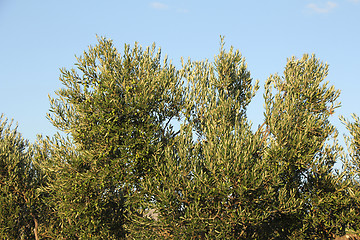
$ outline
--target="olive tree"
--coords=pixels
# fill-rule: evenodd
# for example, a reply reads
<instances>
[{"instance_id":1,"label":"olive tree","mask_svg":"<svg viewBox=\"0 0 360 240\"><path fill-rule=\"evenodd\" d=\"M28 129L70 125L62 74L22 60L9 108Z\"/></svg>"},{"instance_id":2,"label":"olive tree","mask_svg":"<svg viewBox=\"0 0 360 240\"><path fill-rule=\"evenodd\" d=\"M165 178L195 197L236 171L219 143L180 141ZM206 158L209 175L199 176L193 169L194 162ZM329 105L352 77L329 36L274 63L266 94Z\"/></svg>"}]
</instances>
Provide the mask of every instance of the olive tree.
<instances>
[{"instance_id":1,"label":"olive tree","mask_svg":"<svg viewBox=\"0 0 360 240\"><path fill-rule=\"evenodd\" d=\"M33 165L33 147L21 136L16 127L12 127L12 122L8 123L7 119L1 114L0 121L0 239L39 239L39 225L42 217L43 211L41 203L41 195L37 189L43 184L41 171Z\"/></svg>"},{"instance_id":2,"label":"olive tree","mask_svg":"<svg viewBox=\"0 0 360 240\"><path fill-rule=\"evenodd\" d=\"M351 160L344 171L334 171L334 163L346 159L337 141L337 131L330 121L334 111L341 105L337 102L340 92L325 82L329 67L314 56L304 55L301 59L289 58L282 75L275 74L266 79L264 96L265 104L263 124L255 130L247 115L247 109L259 86L252 78L242 55L232 47L227 52L222 38L219 52L212 61L185 61L178 71L167 57L161 59L161 50L154 46L144 49L136 43L132 48L127 44L121 54L109 39L99 38L97 46L91 47L78 58L74 69L62 69L60 79L64 86L50 100L51 106L48 118L60 132L52 137L40 138L33 149L34 170L38 169L41 182L35 189L42 203L29 212L27 218L36 230L36 218L41 219L38 229L42 236L63 239L308 239L327 239L345 233L347 227L358 229L359 194L359 163L359 118L353 123L343 120L350 131ZM180 131L173 130L176 120L180 126ZM28 152L18 150L25 156Z\"/></svg>"},{"instance_id":3,"label":"olive tree","mask_svg":"<svg viewBox=\"0 0 360 240\"><path fill-rule=\"evenodd\" d=\"M340 91L331 86L325 80L328 73L328 65L319 61L314 55L310 56L306 54L300 59L292 58L288 59L283 76L273 75L269 77L265 85L265 123L268 140L265 156L269 162L274 162L282 168L279 177L285 194L282 198L295 200L300 204L285 211L278 211L273 214L271 228L281 239L293 235L294 238L309 238L313 237L328 238L339 232L345 232L343 216L346 203L346 190L348 185L343 181L345 175L335 173L333 167L336 161L341 160L342 149L337 143L337 132L329 119L339 105L337 101Z\"/></svg>"},{"instance_id":4,"label":"olive tree","mask_svg":"<svg viewBox=\"0 0 360 240\"><path fill-rule=\"evenodd\" d=\"M60 78L64 87L56 92L57 98L50 98L51 105L49 119L63 134L47 140L48 156L43 164L50 178L50 183L46 189L50 195L49 200L57 217L58 224L53 234L66 239L118 239L124 237L131 224L127 219L133 214L141 214L142 208L133 198L138 195L145 196L141 182L143 178L152 175L156 157L164 147L171 143L176 134L172 127L172 121L179 116L179 110L182 100L178 85L180 84L178 73L166 57L162 60L160 51L154 46L144 49L137 44L132 48L126 44L123 53L119 53L110 40L99 38L99 43L77 58L76 69L62 69Z\"/></svg>"}]
</instances>

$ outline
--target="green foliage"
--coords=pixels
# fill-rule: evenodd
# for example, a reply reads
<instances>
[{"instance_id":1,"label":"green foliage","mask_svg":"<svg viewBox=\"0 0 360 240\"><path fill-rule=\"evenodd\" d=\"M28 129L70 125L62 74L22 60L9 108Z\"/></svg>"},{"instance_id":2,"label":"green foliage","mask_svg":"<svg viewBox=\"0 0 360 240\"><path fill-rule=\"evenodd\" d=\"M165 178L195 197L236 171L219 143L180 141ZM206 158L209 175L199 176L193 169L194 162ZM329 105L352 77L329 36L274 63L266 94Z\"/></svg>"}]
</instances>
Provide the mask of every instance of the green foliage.
<instances>
[{"instance_id":1,"label":"green foliage","mask_svg":"<svg viewBox=\"0 0 360 240\"><path fill-rule=\"evenodd\" d=\"M328 118L337 106L335 102L340 93L322 83L327 74L327 66L319 62L314 56L310 57L306 55L300 60L289 59L282 78L276 75L269 78L266 84L265 100L266 104L265 123L256 133L252 132L245 114L246 107L257 88L257 83L252 88L250 75L239 52L224 53L223 45L213 64L206 62L189 62L183 66L183 75L188 84L185 88L184 122L174 147L170 146L165 152L165 161L158 161L157 171L160 175L147 181L148 190L153 197L147 208L156 210L159 215L157 221L138 218L140 237L179 239L186 237L193 238L240 238L273 239L321 237L326 238L345 231L346 218L343 218L348 209L350 202L346 199L348 184L342 180L345 176L334 174L333 165L340 158L341 148L335 143L331 146L326 143L332 135L336 140L336 133ZM275 87L277 93L273 96L271 86Z\"/></svg>"},{"instance_id":2,"label":"green foliage","mask_svg":"<svg viewBox=\"0 0 360 240\"><path fill-rule=\"evenodd\" d=\"M340 159L341 148L336 143L336 130L330 123L329 118L339 105L335 102L341 92L335 90L333 86L329 87L323 82L328 72L328 65L320 62L313 56L304 55L302 59L298 60L294 58L289 59L285 69L283 78L277 75L270 76L265 85L265 99L266 107L265 120L269 137L267 156L270 162L275 162L282 167L280 175L286 198L296 200L300 205L288 213L275 216L276 225L271 227L283 237L293 234L298 238L316 237L327 238L344 230L344 223L340 217L346 201L345 193L346 184L342 182L343 175L334 174L333 164ZM331 145L326 143L333 138L335 143ZM272 86L277 90L276 94L272 95ZM293 228L284 228L289 222ZM330 204L334 207L329 208Z\"/></svg>"},{"instance_id":3,"label":"green foliage","mask_svg":"<svg viewBox=\"0 0 360 240\"><path fill-rule=\"evenodd\" d=\"M183 65L183 76L188 84L185 88L184 122L181 127L181 133L176 139L174 146L169 146L165 151L164 161L157 161L157 176L147 180L148 191L154 196L148 206L149 209L156 209L159 215L158 221L138 218L136 222L141 222L137 238L146 237L150 239L159 238L175 239L192 238L220 238L239 237L246 238L258 235L257 231L261 231L261 220L266 219L269 199L274 192L273 186L272 169L259 156L261 149L261 134L253 134L246 119L245 112L247 106L258 87L257 84L251 85L252 80L243 59L238 51L225 52L223 45L213 64L206 62L189 62ZM197 137L192 136L195 130Z\"/></svg>"},{"instance_id":4,"label":"green foliage","mask_svg":"<svg viewBox=\"0 0 360 240\"><path fill-rule=\"evenodd\" d=\"M50 200L60 222L58 230L55 234L64 238L78 238L107 239L124 237L124 232L125 211L130 215L138 212L138 204L130 200L142 193L141 179L152 174L155 156L161 152L162 147L170 143L175 134L170 123L171 120L179 116L179 109L182 99L178 86L180 82L177 71L166 59L161 63L160 49L156 52L155 46L144 50L136 44L133 50L126 44L123 55L119 54L110 41L105 39L99 39L99 44L78 58L77 68L80 73L75 70L61 70L61 80L66 88L57 91L58 99L50 99L52 115L48 116L56 128L69 134L70 138L62 138L58 135L53 139L47 139L49 145L48 160L44 166L52 177L47 189L50 194Z\"/></svg>"},{"instance_id":5,"label":"green foliage","mask_svg":"<svg viewBox=\"0 0 360 240\"><path fill-rule=\"evenodd\" d=\"M347 121L344 117L339 118L343 121L342 122L347 126L345 127L349 130L350 136L351 137L346 137L347 143L348 141L348 145L350 156L350 167L351 167L353 171L351 172L353 173L355 178L359 179L360 175L360 119L357 115L353 114L352 116L354 120L354 122Z\"/></svg>"},{"instance_id":6,"label":"green foliage","mask_svg":"<svg viewBox=\"0 0 360 240\"><path fill-rule=\"evenodd\" d=\"M98 169L88 169L86 156L75 150L73 145L69 139L57 135L52 139L39 139L39 147L38 160L41 166L47 174L47 185L40 190L45 193L44 200L48 207L51 211L48 215L44 225L46 226L47 236L58 239L119 239L123 234L122 230L123 215L122 217L123 205L123 197L120 192L115 189L114 184L108 176L109 172L106 168L101 171Z\"/></svg>"},{"instance_id":7,"label":"green foliage","mask_svg":"<svg viewBox=\"0 0 360 240\"><path fill-rule=\"evenodd\" d=\"M350 157L344 163L347 169L349 182L351 180L352 187L349 191L350 199L351 203L349 210L350 215L346 217L349 219L349 228L359 233L360 231L360 196L360 161L360 118L355 114L352 115L354 121L350 122L343 117L340 118L346 126L350 133L350 137L345 137L347 141L348 145L348 150Z\"/></svg>"},{"instance_id":8,"label":"green foliage","mask_svg":"<svg viewBox=\"0 0 360 240\"><path fill-rule=\"evenodd\" d=\"M341 118L352 136L348 138L349 156L345 155L337 140L337 131L330 121L335 109L341 105L337 102L340 92L325 82L328 72L328 65L321 62L314 56L304 55L301 59L289 58L282 75L270 75L265 84L265 105L264 122L255 132L246 114L247 108L259 87L258 82L253 81L244 59L238 50L225 50L223 38L219 53L212 61L183 61L181 69L177 70L166 57L162 60L160 50L154 46L144 49L137 44L132 47L125 45L123 53L119 53L110 40L99 38L96 45L77 58L76 69L62 69L60 79L64 87L56 92L56 98L50 98L51 107L48 118L61 133L40 139L31 146L5 121L0 122L0 182L1 186L0 205L0 238L13 239L45 238L68 239L330 239L349 230L358 231L360 226L359 202L360 152L360 119L354 114L354 123ZM344 171L334 171L334 163L344 161ZM180 131L174 131L173 126L176 121L180 124Z\"/></svg>"},{"instance_id":9,"label":"green foliage","mask_svg":"<svg viewBox=\"0 0 360 240\"><path fill-rule=\"evenodd\" d=\"M39 195L36 188L41 184L41 177L40 172L32 165L32 150L26 140L24 140L18 132L16 127L12 129L12 123L8 124L1 114L0 121L0 239L38 239L38 223L42 213L39 203Z\"/></svg>"}]
</instances>

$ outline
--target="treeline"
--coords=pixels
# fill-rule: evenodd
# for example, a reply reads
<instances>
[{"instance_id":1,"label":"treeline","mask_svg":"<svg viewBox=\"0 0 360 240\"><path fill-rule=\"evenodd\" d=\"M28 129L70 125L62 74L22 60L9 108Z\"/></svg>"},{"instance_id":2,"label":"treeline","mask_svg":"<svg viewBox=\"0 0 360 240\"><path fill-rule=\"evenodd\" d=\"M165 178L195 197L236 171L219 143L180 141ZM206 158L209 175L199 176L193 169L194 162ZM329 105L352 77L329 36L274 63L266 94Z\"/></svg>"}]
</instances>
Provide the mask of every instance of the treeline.
<instances>
[{"instance_id":1,"label":"treeline","mask_svg":"<svg viewBox=\"0 0 360 240\"><path fill-rule=\"evenodd\" d=\"M347 137L348 149L347 154L337 142L338 133L328 119L340 105L337 100L341 93L325 81L329 67L314 56L304 55L301 59L289 58L282 75L271 75L265 83L264 123L254 131L246 114L247 108L259 87L258 82L253 81L244 59L237 49L225 50L223 38L219 52L213 62L184 60L179 70L154 46L144 49L137 44L132 47L125 45L123 52L119 53L110 40L99 38L98 44L78 57L74 69L62 69L60 79L63 86L50 101L51 106L48 118L60 133L50 137L39 137L35 143L28 143L3 115L0 121L0 239L284 239L328 239L343 235L347 231L359 231L360 225L360 119L354 114L352 120L341 119L351 134ZM343 171L333 169L335 162L343 162ZM174 129L176 123L180 123L180 130Z\"/></svg>"}]
</instances>

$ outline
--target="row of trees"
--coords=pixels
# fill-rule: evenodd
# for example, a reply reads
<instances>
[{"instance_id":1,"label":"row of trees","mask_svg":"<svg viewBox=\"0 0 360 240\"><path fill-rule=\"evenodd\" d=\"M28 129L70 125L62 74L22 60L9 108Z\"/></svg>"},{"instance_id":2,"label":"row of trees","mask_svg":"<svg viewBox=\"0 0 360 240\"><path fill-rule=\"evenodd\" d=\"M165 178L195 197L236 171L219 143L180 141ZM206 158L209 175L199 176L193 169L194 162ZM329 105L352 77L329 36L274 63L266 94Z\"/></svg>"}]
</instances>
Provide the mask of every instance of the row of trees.
<instances>
[{"instance_id":1,"label":"row of trees","mask_svg":"<svg viewBox=\"0 0 360 240\"><path fill-rule=\"evenodd\" d=\"M99 43L77 58L76 69L62 69L60 78L64 87L56 92L56 98L50 98L51 107L48 118L60 133L50 137L40 137L34 144L24 140L15 128L2 116L0 123L0 239L9 239L249 239L325 239L344 234L347 229L360 230L360 181L360 120L355 114L352 121L342 120L350 132L348 139L349 154L345 154L337 142L337 131L328 119L339 105L337 101L340 92L324 81L328 73L328 65L321 62L314 56L304 55L301 59L289 58L283 75L270 75L265 84L265 100L264 123L254 132L246 114L247 107L259 87L258 82L254 83L242 55L232 48L226 52L222 38L219 54L212 61L184 61L179 71L154 46L143 49L137 44L132 48L126 44L123 53L119 53L110 40L99 38ZM341 172L334 169L334 163L343 161L344 168ZM174 130L174 125L180 124L180 131Z\"/></svg>"}]
</instances>

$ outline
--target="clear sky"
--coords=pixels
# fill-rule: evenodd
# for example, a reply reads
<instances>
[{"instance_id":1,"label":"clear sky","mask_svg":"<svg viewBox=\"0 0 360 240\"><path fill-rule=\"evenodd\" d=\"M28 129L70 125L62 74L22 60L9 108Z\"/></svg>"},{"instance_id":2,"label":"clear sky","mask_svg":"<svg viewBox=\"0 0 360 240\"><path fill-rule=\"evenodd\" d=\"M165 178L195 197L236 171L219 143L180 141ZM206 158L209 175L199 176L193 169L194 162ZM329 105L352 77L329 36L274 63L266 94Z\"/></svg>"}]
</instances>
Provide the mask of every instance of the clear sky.
<instances>
[{"instance_id":1,"label":"clear sky","mask_svg":"<svg viewBox=\"0 0 360 240\"><path fill-rule=\"evenodd\" d=\"M267 77L275 72L281 75L287 59L293 55L299 58L305 53L315 53L317 57L330 64L330 72L327 80L342 92L341 98L342 108L337 110L332 120L343 135L346 131L338 119L339 114L349 118L351 113L360 114L360 38L360 0L252 0L171 0L117 0L60 0L0 0L0 112L18 122L20 131L24 137L34 142L36 134L51 135L56 131L45 117L49 107L48 93L54 97L54 91L62 87L59 80L60 68L70 68L74 66L76 55L80 55L89 46L97 43L96 34L113 40L119 51L123 50L124 43L132 44L136 41L145 47L155 42L179 68L181 56L195 60L212 59L219 49L220 35L224 35L227 49L232 45L242 53L254 78L260 81L261 88L249 108L248 116L255 126L263 122L263 86Z\"/></svg>"}]
</instances>

